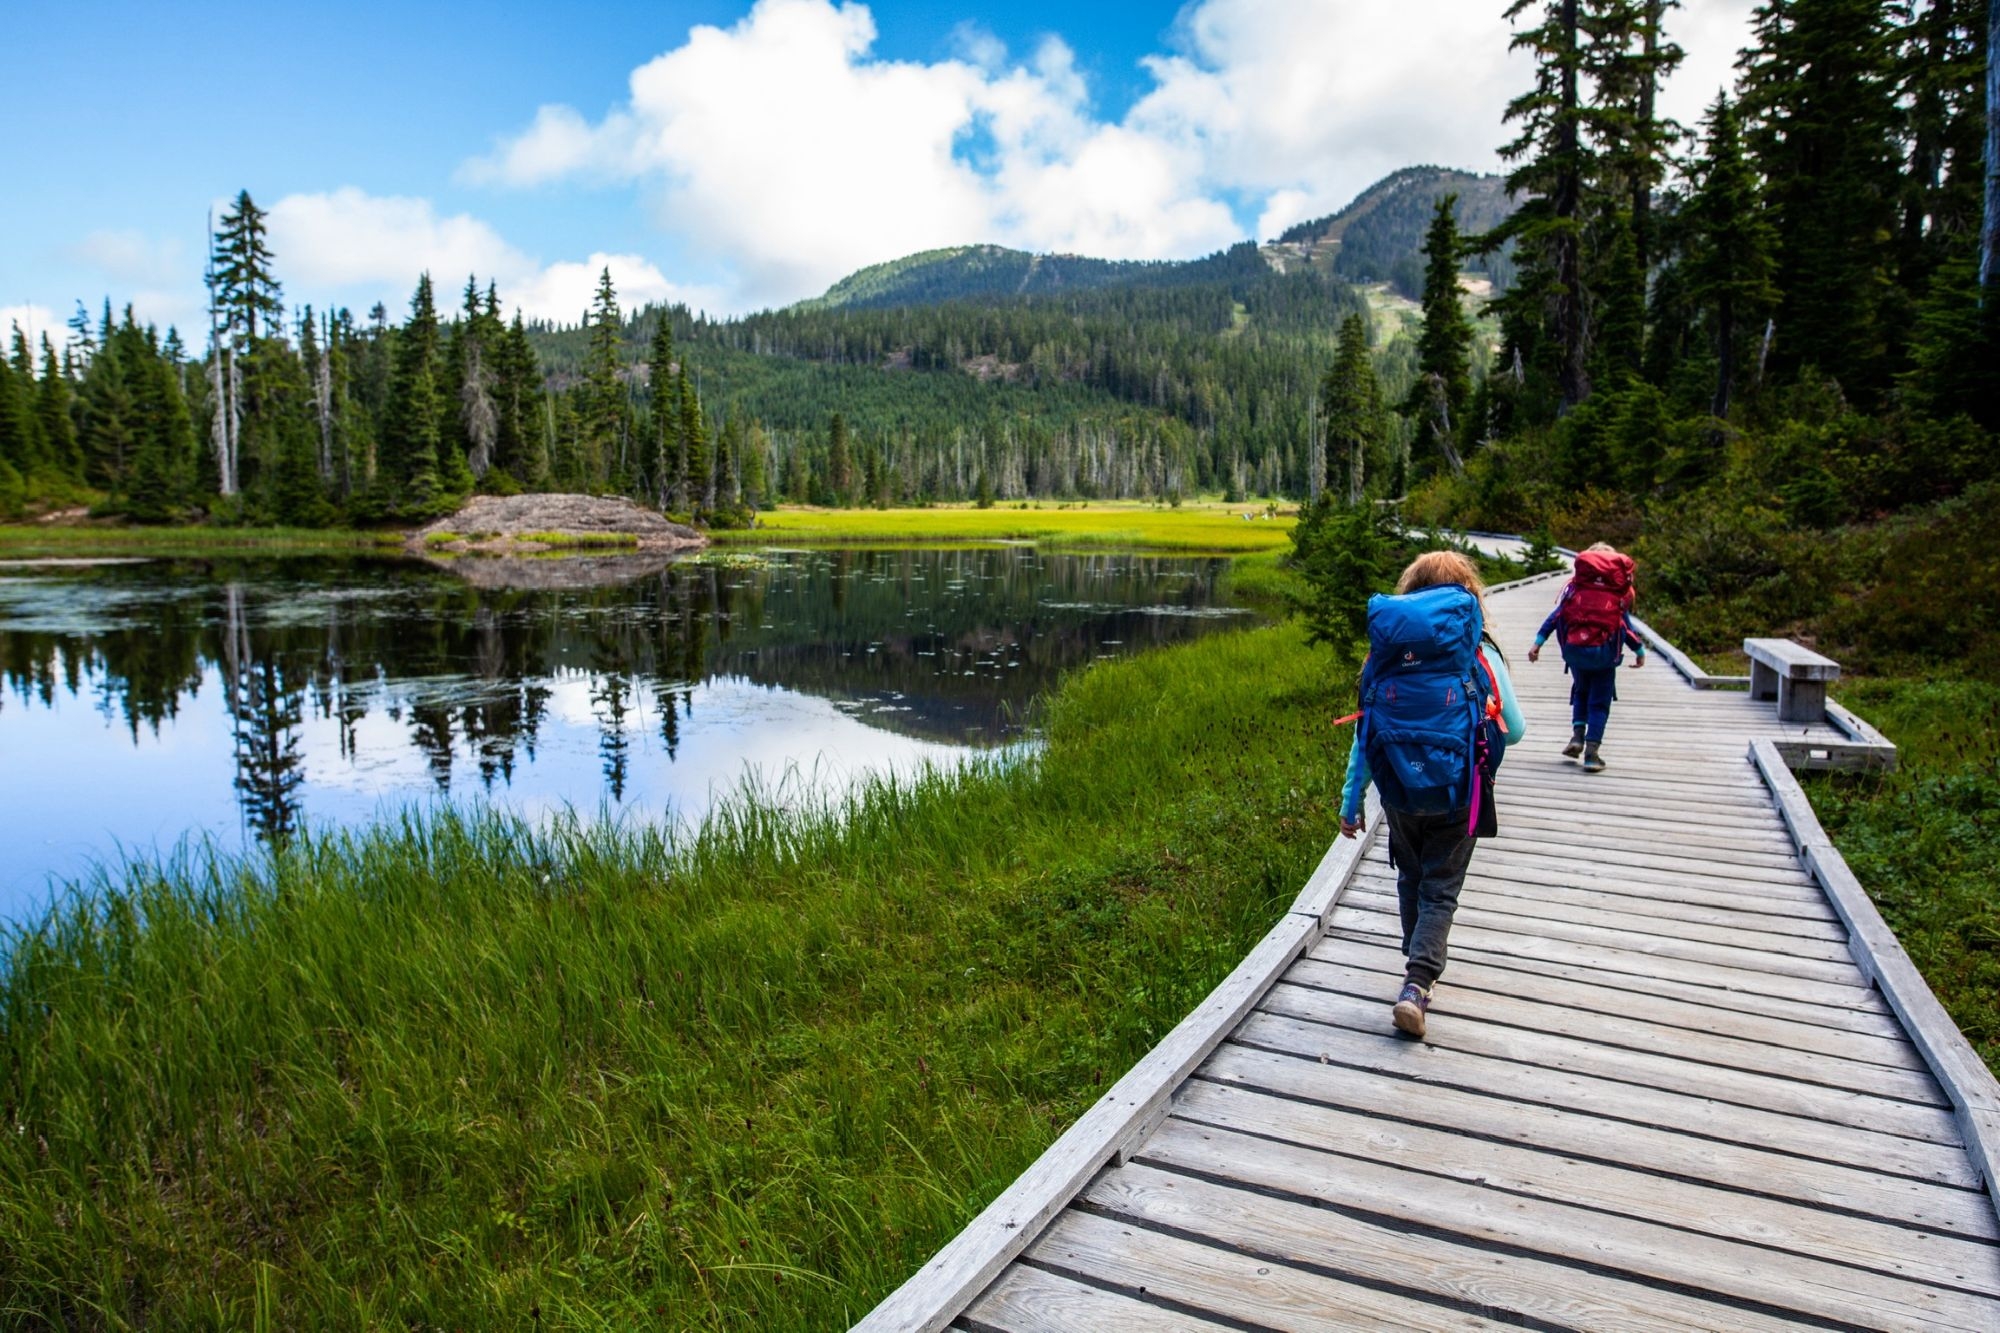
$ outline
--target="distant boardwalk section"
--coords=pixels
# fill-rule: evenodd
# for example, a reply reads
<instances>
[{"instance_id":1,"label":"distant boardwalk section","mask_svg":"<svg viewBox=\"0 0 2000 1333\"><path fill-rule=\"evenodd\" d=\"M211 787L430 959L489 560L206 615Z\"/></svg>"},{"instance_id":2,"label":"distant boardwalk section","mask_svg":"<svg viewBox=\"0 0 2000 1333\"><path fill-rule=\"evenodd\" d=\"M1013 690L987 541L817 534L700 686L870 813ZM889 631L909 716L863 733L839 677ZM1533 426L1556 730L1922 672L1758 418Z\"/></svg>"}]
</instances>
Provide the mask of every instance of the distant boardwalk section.
<instances>
[{"instance_id":1,"label":"distant boardwalk section","mask_svg":"<svg viewBox=\"0 0 2000 1333\"><path fill-rule=\"evenodd\" d=\"M1602 775L1587 775L1557 752L1568 729L1568 681L1552 658L1530 667L1522 653L1560 586L1542 577L1491 595L1492 628L1510 655L1530 733L1500 771L1500 832L1475 857L1423 1042L1398 1037L1387 1014L1402 977L1395 885L1372 805L1368 838L1334 845L1289 912L1215 992L962 1233L856 1327L861 1330L1142 1330L1557 1327L1643 1329L2000 1329L2000 1221L1995 1208L2000 1088L1940 1008L1824 833L1786 766L1887 766L1894 748L1835 705L1808 717L1810 690L1787 691L1791 710L1658 666L1620 672L1619 724Z\"/></svg>"}]
</instances>

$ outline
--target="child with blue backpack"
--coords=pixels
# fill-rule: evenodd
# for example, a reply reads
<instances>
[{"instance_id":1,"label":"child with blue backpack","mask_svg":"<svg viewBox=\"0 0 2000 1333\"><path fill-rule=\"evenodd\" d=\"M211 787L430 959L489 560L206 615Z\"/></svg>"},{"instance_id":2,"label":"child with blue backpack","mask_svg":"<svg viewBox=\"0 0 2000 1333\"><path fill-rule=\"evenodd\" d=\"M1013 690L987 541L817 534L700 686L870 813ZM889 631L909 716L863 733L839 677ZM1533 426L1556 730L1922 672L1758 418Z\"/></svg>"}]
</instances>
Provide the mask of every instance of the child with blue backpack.
<instances>
[{"instance_id":1,"label":"child with blue backpack","mask_svg":"<svg viewBox=\"0 0 2000 1333\"><path fill-rule=\"evenodd\" d=\"M1561 655L1571 678L1572 737L1561 753L1567 758L1581 757L1585 773L1599 773L1606 767L1600 749L1616 693L1616 676L1627 644L1635 649L1634 669L1645 665L1646 644L1632 624L1634 562L1631 557L1600 541L1577 555L1573 576L1539 630L1527 656L1530 663L1537 662L1541 648L1552 634L1557 634Z\"/></svg>"},{"instance_id":2,"label":"child with blue backpack","mask_svg":"<svg viewBox=\"0 0 2000 1333\"><path fill-rule=\"evenodd\" d=\"M1446 967L1448 935L1477 837L1496 833L1492 781L1506 747L1526 734L1503 653L1485 630L1483 583L1470 560L1455 551L1423 553L1401 574L1396 595L1371 597L1368 610L1369 655L1361 672L1361 709L1349 759L1341 810L1342 836L1355 837L1365 828L1361 799L1371 780L1377 788L1388 828L1390 860L1396 872L1406 978L1391 1013L1397 1030L1422 1038L1433 988Z\"/></svg>"}]
</instances>

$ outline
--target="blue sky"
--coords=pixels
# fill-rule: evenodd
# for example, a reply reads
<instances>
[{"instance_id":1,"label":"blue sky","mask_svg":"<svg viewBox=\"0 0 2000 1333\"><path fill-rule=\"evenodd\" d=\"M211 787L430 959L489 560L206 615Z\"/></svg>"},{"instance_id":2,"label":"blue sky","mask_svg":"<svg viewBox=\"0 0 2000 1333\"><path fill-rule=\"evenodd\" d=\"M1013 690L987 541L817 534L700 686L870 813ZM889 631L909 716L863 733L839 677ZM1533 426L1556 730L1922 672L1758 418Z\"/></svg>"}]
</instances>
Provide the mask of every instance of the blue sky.
<instances>
[{"instance_id":1,"label":"blue sky","mask_svg":"<svg viewBox=\"0 0 2000 1333\"><path fill-rule=\"evenodd\" d=\"M1508 54L1500 0L1198 0L1188 5L797 0L667 3L251 5L16 1L0 66L17 118L0 151L12 205L0 212L0 322L62 320L76 301L132 300L146 318L197 324L206 212L241 187L274 212L273 243L289 300L401 307L420 268L454 292L473 268L534 315L573 318L595 269L609 263L629 303L678 298L721 313L800 299L856 267L928 246L979 241L1128 257L1190 256L1330 210L1387 170L1418 160L1491 168L1502 106L1524 75ZM1677 96L1690 119L1725 74L1751 0L1689 0L1679 31L1691 59Z\"/></svg>"}]
</instances>

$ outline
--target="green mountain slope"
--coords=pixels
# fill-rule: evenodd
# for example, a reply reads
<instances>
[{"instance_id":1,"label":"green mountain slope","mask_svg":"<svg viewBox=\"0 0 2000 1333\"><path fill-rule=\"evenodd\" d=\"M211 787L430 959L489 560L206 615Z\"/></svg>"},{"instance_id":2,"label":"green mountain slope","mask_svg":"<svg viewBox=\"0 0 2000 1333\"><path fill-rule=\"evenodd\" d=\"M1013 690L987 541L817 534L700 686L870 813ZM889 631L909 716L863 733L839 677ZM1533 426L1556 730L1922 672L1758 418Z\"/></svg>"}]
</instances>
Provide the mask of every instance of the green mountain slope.
<instances>
[{"instance_id":1,"label":"green mountain slope","mask_svg":"<svg viewBox=\"0 0 2000 1333\"><path fill-rule=\"evenodd\" d=\"M1334 275L1358 283L1389 282L1404 294L1414 297L1421 287L1422 243L1436 199L1450 193L1458 196L1457 214L1461 233L1470 236L1492 229L1514 210L1501 177L1432 166L1417 166L1400 170L1375 183L1337 213L1296 224L1263 250L1276 266L1303 262L1329 268ZM1511 269L1503 257L1497 256L1471 266L1503 282Z\"/></svg>"},{"instance_id":2,"label":"green mountain slope","mask_svg":"<svg viewBox=\"0 0 2000 1333\"><path fill-rule=\"evenodd\" d=\"M938 304L949 301L1066 294L1116 287L1171 287L1254 278L1265 268L1255 246L1247 243L1192 261L1119 261L1064 254L1039 255L994 245L974 245L927 251L861 269L834 284L823 296L796 304L794 310L864 309Z\"/></svg>"}]
</instances>

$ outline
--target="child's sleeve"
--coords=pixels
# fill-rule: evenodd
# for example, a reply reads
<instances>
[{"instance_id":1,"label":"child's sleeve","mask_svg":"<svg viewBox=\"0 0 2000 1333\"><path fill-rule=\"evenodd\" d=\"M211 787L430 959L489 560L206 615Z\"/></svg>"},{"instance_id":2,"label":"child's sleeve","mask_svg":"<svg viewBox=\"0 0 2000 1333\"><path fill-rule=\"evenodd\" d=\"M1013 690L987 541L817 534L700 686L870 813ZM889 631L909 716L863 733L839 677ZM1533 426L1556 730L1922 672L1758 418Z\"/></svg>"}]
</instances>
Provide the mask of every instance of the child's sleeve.
<instances>
[{"instance_id":1,"label":"child's sleeve","mask_svg":"<svg viewBox=\"0 0 2000 1333\"><path fill-rule=\"evenodd\" d=\"M1362 748L1357 724L1356 734L1351 744L1342 796L1341 819L1351 822L1360 815L1364 794L1372 777Z\"/></svg>"},{"instance_id":2,"label":"child's sleeve","mask_svg":"<svg viewBox=\"0 0 2000 1333\"><path fill-rule=\"evenodd\" d=\"M1647 651L1648 644L1637 632L1633 625L1631 615L1628 611L1623 618L1623 630L1627 641L1635 650L1637 656L1643 658Z\"/></svg>"},{"instance_id":3,"label":"child's sleeve","mask_svg":"<svg viewBox=\"0 0 2000 1333\"><path fill-rule=\"evenodd\" d=\"M1567 586L1563 594L1547 616L1537 632L1534 643L1536 647L1542 646L1561 622L1562 611L1568 596Z\"/></svg>"},{"instance_id":4,"label":"child's sleeve","mask_svg":"<svg viewBox=\"0 0 2000 1333\"><path fill-rule=\"evenodd\" d=\"M1505 656L1496 650L1489 654L1489 661L1500 696L1503 720L1506 726L1506 734L1501 738L1503 746L1515 744L1526 735L1527 725L1518 703Z\"/></svg>"}]
</instances>

